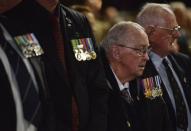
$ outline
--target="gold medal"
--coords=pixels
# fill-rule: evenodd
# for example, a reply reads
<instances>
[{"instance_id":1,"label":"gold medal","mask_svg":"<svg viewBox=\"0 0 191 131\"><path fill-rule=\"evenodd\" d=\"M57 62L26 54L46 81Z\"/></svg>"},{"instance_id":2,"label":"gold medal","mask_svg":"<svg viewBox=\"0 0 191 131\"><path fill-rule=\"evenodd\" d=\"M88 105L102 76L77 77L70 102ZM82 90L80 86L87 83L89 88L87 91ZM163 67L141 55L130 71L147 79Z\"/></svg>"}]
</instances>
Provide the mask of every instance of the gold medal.
<instances>
[{"instance_id":1,"label":"gold medal","mask_svg":"<svg viewBox=\"0 0 191 131\"><path fill-rule=\"evenodd\" d=\"M91 51L90 54L92 59L96 59L97 55L96 55L95 51Z\"/></svg>"},{"instance_id":2,"label":"gold medal","mask_svg":"<svg viewBox=\"0 0 191 131\"><path fill-rule=\"evenodd\" d=\"M152 95L152 91L150 89L146 89L145 92L145 96L146 98L150 98Z\"/></svg>"}]
</instances>

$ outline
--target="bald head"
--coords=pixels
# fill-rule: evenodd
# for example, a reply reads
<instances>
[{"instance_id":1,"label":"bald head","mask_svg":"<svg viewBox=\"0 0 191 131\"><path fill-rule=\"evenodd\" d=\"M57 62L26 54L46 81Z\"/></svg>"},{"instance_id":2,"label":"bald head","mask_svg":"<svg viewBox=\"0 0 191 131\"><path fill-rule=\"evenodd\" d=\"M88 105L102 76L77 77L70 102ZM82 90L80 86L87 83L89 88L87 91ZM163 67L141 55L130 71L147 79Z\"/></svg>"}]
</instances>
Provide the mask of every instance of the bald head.
<instances>
[{"instance_id":1,"label":"bald head","mask_svg":"<svg viewBox=\"0 0 191 131\"><path fill-rule=\"evenodd\" d=\"M172 10L171 11L171 7L167 4L150 3L149 3L144 6L143 7L142 9L137 16L137 22L144 27L146 27L150 25L155 25L155 26L157 25L164 26L164 27L169 25L168 21L172 19L175 19L175 16Z\"/></svg>"},{"instance_id":2,"label":"bald head","mask_svg":"<svg viewBox=\"0 0 191 131\"><path fill-rule=\"evenodd\" d=\"M109 63L116 75L122 83L129 81L142 74L147 60L148 60L148 56L147 51L149 44L148 38L145 32L143 26L142 28L139 24L132 22L120 22L112 27L105 38L102 43L102 47L105 49L107 58L108 58Z\"/></svg>"},{"instance_id":3,"label":"bald head","mask_svg":"<svg viewBox=\"0 0 191 131\"><path fill-rule=\"evenodd\" d=\"M145 5L137 16L137 22L144 27L149 37L149 41L152 47L152 51L153 51L159 55L159 56L164 57L172 52L172 49L174 49L174 43L176 39L180 36L180 31L179 33L180 26L178 26L175 15L172 10L170 6L167 4L149 3Z\"/></svg>"},{"instance_id":4,"label":"bald head","mask_svg":"<svg viewBox=\"0 0 191 131\"><path fill-rule=\"evenodd\" d=\"M139 25L139 24L132 22L122 22L115 24L108 32L107 36L105 38L102 42L102 46L104 47L107 52L108 50L112 45L120 43L125 43L129 44L134 43L137 39L138 36L142 36L147 37L145 33L144 28Z\"/></svg>"}]
</instances>

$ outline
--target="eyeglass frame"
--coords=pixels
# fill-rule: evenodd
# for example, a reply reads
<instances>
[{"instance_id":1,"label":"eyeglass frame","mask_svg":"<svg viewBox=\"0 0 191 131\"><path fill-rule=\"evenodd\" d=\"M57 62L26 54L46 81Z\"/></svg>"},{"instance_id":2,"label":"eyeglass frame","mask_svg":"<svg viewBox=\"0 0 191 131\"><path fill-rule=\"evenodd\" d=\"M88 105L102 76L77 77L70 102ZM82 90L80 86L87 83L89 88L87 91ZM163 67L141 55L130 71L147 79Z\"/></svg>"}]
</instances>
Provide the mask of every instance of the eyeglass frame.
<instances>
[{"instance_id":1,"label":"eyeglass frame","mask_svg":"<svg viewBox=\"0 0 191 131\"><path fill-rule=\"evenodd\" d=\"M115 44L118 46L126 48L131 49L135 51L136 51L137 55L140 56L144 56L145 54L150 52L151 48L150 46L146 48L142 48L142 49L131 47L121 44Z\"/></svg>"},{"instance_id":2,"label":"eyeglass frame","mask_svg":"<svg viewBox=\"0 0 191 131\"><path fill-rule=\"evenodd\" d=\"M153 26L153 27L162 29L166 30L171 31L171 34L170 35L174 36L174 33L180 32L181 28L181 26L177 25L175 27L171 28L164 27L158 26Z\"/></svg>"}]
</instances>

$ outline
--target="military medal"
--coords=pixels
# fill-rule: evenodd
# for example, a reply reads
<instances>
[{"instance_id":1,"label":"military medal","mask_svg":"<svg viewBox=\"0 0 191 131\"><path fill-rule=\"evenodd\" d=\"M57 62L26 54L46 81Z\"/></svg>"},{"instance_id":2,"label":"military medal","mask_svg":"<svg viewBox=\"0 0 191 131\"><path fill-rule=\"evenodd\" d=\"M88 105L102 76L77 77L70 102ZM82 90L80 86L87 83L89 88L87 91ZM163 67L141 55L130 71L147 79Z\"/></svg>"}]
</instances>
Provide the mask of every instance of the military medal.
<instances>
[{"instance_id":1,"label":"military medal","mask_svg":"<svg viewBox=\"0 0 191 131\"><path fill-rule=\"evenodd\" d=\"M35 36L33 33L31 33L29 34L23 35L14 37L14 41L15 40L17 44L20 48L23 54L26 58L28 58L36 56L42 55L44 52Z\"/></svg>"},{"instance_id":2,"label":"military medal","mask_svg":"<svg viewBox=\"0 0 191 131\"><path fill-rule=\"evenodd\" d=\"M95 51L91 51L90 54L92 59L96 59L97 56L96 55Z\"/></svg>"},{"instance_id":3,"label":"military medal","mask_svg":"<svg viewBox=\"0 0 191 131\"><path fill-rule=\"evenodd\" d=\"M155 98L163 95L161 87L161 80L159 76L157 76L159 75L143 79L141 81L142 88L144 89L144 94L146 98L153 99Z\"/></svg>"},{"instance_id":4,"label":"military medal","mask_svg":"<svg viewBox=\"0 0 191 131\"><path fill-rule=\"evenodd\" d=\"M74 55L76 59L76 60L81 61L87 61L91 60L96 59L97 56L95 52L93 47L93 43L91 38L82 38L80 39L75 39L71 40L71 42L73 49Z\"/></svg>"}]
</instances>

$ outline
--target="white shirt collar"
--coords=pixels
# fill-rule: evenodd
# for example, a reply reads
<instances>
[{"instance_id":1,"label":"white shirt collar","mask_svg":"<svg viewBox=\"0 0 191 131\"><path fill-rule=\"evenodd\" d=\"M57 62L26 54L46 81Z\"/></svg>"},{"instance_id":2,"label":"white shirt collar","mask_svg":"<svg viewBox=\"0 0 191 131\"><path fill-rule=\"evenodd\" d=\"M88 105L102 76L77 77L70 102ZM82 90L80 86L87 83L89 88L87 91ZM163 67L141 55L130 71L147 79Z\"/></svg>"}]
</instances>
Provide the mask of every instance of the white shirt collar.
<instances>
[{"instance_id":1,"label":"white shirt collar","mask_svg":"<svg viewBox=\"0 0 191 131\"><path fill-rule=\"evenodd\" d=\"M129 82L127 82L123 85L113 70L111 66L110 67L117 81L120 91L121 91L126 88L129 89Z\"/></svg>"},{"instance_id":2,"label":"white shirt collar","mask_svg":"<svg viewBox=\"0 0 191 131\"><path fill-rule=\"evenodd\" d=\"M149 55L152 61L156 68L159 68L161 65L164 58L168 58L166 57L162 58L157 54L156 53L151 51Z\"/></svg>"}]
</instances>

